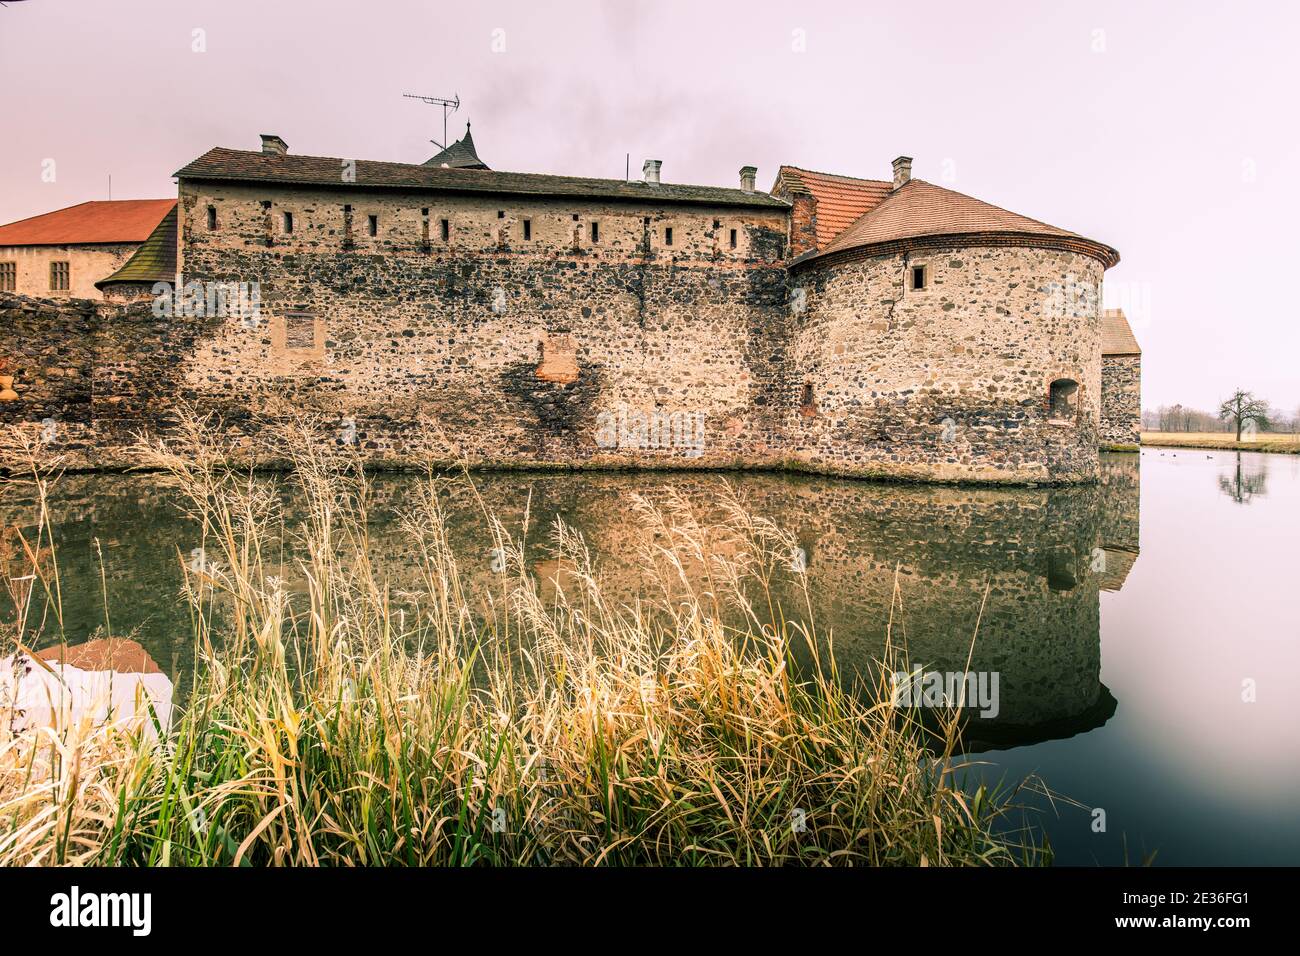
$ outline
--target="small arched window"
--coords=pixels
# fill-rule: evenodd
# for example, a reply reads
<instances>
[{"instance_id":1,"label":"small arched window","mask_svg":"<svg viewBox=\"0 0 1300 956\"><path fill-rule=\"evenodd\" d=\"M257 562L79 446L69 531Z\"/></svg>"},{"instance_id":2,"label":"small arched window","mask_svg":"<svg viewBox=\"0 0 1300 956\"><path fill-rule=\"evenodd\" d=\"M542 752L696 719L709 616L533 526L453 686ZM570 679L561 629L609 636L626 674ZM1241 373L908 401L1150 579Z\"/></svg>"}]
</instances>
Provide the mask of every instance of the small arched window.
<instances>
[{"instance_id":1,"label":"small arched window","mask_svg":"<svg viewBox=\"0 0 1300 956\"><path fill-rule=\"evenodd\" d=\"M1049 387L1049 418L1058 421L1071 421L1076 420L1079 384L1074 380L1063 378L1052 381Z\"/></svg>"}]
</instances>

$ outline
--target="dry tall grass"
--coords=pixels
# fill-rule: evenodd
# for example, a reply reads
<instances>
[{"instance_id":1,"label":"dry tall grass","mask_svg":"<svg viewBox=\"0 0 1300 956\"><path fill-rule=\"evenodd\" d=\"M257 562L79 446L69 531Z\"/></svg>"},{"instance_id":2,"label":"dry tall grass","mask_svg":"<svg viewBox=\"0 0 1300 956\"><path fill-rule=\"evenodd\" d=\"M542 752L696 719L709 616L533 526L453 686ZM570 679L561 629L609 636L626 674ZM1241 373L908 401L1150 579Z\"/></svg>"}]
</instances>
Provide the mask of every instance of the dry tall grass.
<instances>
[{"instance_id":1,"label":"dry tall grass","mask_svg":"<svg viewBox=\"0 0 1300 956\"><path fill-rule=\"evenodd\" d=\"M186 569L199 661L185 712L158 745L117 730L86 724L0 738L0 864L192 865L1013 864L1045 862L1048 855L1032 833L1011 826L1012 793L963 792L954 779L952 731L936 751L912 718L890 707L885 686L866 696L843 690L831 660L798 681L791 675L791 644L811 640L812 607L784 609L772 598L774 576L784 573L793 542L779 528L749 513L720 481L726 520L705 526L683 501L632 500L629 517L644 526L644 595L631 604L611 601L581 535L557 525L551 541L571 573L546 601L516 538L487 514L502 568L486 601L474 594L464 563L448 546L442 478L428 476L411 502L403 525L421 583L399 599L373 559L366 529L367 480L357 462L329 454L301 428L285 436L297 490L309 504L306 524L287 532L270 479L229 468L203 421L190 417L174 441L140 449L169 475L204 535L205 560ZM40 586L51 587L51 567L34 565Z\"/></svg>"}]
</instances>

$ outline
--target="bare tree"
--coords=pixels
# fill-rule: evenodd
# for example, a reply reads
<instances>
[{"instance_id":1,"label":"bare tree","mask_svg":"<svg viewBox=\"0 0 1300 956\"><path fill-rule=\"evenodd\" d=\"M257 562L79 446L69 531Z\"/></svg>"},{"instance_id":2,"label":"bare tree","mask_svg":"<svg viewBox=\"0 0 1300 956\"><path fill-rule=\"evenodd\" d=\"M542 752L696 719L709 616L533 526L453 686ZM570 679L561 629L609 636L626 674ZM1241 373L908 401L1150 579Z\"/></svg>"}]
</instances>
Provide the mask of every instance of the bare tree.
<instances>
[{"instance_id":1,"label":"bare tree","mask_svg":"<svg viewBox=\"0 0 1300 956\"><path fill-rule=\"evenodd\" d=\"M1238 388L1233 395L1222 403L1219 410L1219 417L1235 427L1236 439L1240 443L1243 426L1250 422L1262 429L1269 428L1268 406L1266 401L1254 398L1253 394Z\"/></svg>"}]
</instances>

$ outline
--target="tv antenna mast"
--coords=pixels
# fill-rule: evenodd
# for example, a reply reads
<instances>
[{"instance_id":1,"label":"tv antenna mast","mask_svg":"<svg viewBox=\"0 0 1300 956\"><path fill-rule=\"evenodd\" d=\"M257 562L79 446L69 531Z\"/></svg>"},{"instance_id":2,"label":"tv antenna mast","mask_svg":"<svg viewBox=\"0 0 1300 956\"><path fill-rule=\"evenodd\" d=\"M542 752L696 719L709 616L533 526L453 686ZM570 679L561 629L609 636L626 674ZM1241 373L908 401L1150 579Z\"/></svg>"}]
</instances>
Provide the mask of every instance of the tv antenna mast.
<instances>
[{"instance_id":1,"label":"tv antenna mast","mask_svg":"<svg viewBox=\"0 0 1300 956\"><path fill-rule=\"evenodd\" d=\"M441 149L446 149L447 131L447 121L449 114L458 110L460 106L459 97L457 93L453 99L449 99L408 93L402 95L406 98L418 99L427 104L442 107L443 112L444 142L440 143L435 140L430 141Z\"/></svg>"}]
</instances>

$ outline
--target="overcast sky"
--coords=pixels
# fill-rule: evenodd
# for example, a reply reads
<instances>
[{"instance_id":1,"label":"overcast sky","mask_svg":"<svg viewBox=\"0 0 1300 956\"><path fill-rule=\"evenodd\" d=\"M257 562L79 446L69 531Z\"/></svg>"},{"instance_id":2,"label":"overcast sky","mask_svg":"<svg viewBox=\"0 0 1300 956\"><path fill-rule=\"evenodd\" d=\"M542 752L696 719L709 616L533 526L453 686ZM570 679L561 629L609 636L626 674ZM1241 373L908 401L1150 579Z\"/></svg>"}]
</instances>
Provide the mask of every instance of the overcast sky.
<instances>
[{"instance_id":1,"label":"overcast sky","mask_svg":"<svg viewBox=\"0 0 1300 956\"><path fill-rule=\"evenodd\" d=\"M114 199L175 196L174 171L215 144L256 150L262 131L281 134L293 153L422 162L441 136L441 112L400 94L460 95L463 106L449 124L455 140L469 118L481 157L495 169L621 178L629 152L634 176L646 157L662 158L664 181L732 185L742 164L758 165L760 188L768 188L780 163L864 177L888 178L894 155L914 156L914 175L1114 245L1124 260L1106 275L1106 303L1126 308L1144 350L1144 406L1180 402L1209 409L1238 383L1292 412L1300 405L1300 337L1291 282L1300 265L1300 153L1295 96L1300 87L1300 4L1288 2L843 2L572 2L473 3L226 0L27 0L0 8L0 223L107 195L110 173Z\"/></svg>"}]
</instances>

